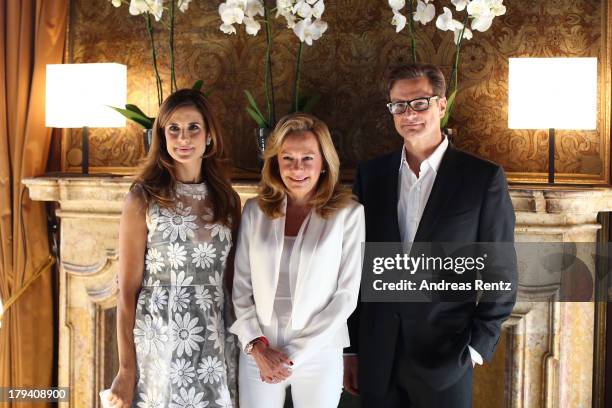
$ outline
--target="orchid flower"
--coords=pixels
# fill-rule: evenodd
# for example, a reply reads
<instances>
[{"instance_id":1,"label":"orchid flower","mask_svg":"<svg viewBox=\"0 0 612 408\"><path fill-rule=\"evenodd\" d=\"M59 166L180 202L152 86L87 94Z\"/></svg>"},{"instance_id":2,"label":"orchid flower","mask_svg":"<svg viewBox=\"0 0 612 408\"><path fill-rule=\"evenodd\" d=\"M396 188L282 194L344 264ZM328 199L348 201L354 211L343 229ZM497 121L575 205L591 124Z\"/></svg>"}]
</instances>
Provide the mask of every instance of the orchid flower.
<instances>
[{"instance_id":1,"label":"orchid flower","mask_svg":"<svg viewBox=\"0 0 612 408\"><path fill-rule=\"evenodd\" d=\"M388 0L389 5L394 11L401 10L405 5L405 0Z\"/></svg>"},{"instance_id":2,"label":"orchid flower","mask_svg":"<svg viewBox=\"0 0 612 408\"><path fill-rule=\"evenodd\" d=\"M451 2L455 7L457 11L463 11L467 6L469 2L469 0L451 0Z\"/></svg>"},{"instance_id":3,"label":"orchid flower","mask_svg":"<svg viewBox=\"0 0 612 408\"><path fill-rule=\"evenodd\" d=\"M468 28L463 29L463 27L460 29L456 29L454 32L454 42L456 45L459 44L459 40L460 40L459 36L461 35L461 31L463 30L463 35L462 39L467 40L471 40L473 36L473 35L472 31Z\"/></svg>"},{"instance_id":4,"label":"orchid flower","mask_svg":"<svg viewBox=\"0 0 612 408\"><path fill-rule=\"evenodd\" d=\"M318 19L313 22L310 18L299 21L295 26L293 30L300 40L310 46L315 41L321 38L321 37L328 27L327 23L319 19Z\"/></svg>"},{"instance_id":5,"label":"orchid flower","mask_svg":"<svg viewBox=\"0 0 612 408\"><path fill-rule=\"evenodd\" d=\"M419 22L424 25L432 21L435 15L435 7L433 4L429 4L421 0L418 0L417 5L417 9L413 17L413 20Z\"/></svg>"},{"instance_id":6,"label":"orchid flower","mask_svg":"<svg viewBox=\"0 0 612 408\"><path fill-rule=\"evenodd\" d=\"M179 0L178 3L178 7L180 11L184 13L187 11L189 4L192 1L190 0Z\"/></svg>"},{"instance_id":7,"label":"orchid flower","mask_svg":"<svg viewBox=\"0 0 612 408\"><path fill-rule=\"evenodd\" d=\"M454 19L453 19L451 10L445 6L443 9L444 10L443 14L439 15L436 21L436 27L443 31L454 31L463 27L462 23Z\"/></svg>"},{"instance_id":8,"label":"orchid flower","mask_svg":"<svg viewBox=\"0 0 612 408\"><path fill-rule=\"evenodd\" d=\"M391 23L392 25L396 26L396 32L399 32L403 30L406 25L407 19L405 16L398 12L394 10L393 15L393 17Z\"/></svg>"},{"instance_id":9,"label":"orchid flower","mask_svg":"<svg viewBox=\"0 0 612 408\"><path fill-rule=\"evenodd\" d=\"M244 24L246 31L249 35L256 35L261 28L261 24L255 20L255 17L264 15L265 10L262 0L227 0L227 1L219 5L219 14L222 20L221 31L227 34L235 34L236 30L233 24Z\"/></svg>"}]
</instances>

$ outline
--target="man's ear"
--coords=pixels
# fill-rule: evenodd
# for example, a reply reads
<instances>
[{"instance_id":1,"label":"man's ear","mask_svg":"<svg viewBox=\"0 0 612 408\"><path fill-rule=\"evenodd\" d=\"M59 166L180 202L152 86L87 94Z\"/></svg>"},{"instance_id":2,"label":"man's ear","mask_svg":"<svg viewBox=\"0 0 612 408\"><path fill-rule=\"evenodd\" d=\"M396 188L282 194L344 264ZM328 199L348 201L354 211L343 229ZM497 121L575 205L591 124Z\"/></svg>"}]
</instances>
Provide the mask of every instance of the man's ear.
<instances>
[{"instance_id":1,"label":"man's ear","mask_svg":"<svg viewBox=\"0 0 612 408\"><path fill-rule=\"evenodd\" d=\"M447 105L447 99L444 97L438 99L440 112L440 117L443 117L445 114L446 109Z\"/></svg>"}]
</instances>

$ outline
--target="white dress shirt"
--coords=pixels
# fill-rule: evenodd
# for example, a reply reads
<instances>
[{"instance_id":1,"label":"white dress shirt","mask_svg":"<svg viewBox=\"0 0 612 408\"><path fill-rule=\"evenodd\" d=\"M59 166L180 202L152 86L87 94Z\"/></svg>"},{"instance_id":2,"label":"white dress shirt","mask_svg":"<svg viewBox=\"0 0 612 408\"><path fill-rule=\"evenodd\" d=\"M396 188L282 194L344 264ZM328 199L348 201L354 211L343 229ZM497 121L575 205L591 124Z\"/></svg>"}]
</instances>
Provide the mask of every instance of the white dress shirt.
<instances>
[{"instance_id":1,"label":"white dress shirt","mask_svg":"<svg viewBox=\"0 0 612 408\"><path fill-rule=\"evenodd\" d=\"M447 138L444 136L443 140L437 147L432 154L421 163L418 177L410 168L406 156L406 151L403 147L399 171L398 184L398 220L401 240L404 244L404 250L409 251L416 234L417 229L428 201L436 177L443 157L448 147L449 143ZM474 349L468 345L468 346L473 363L482 364L483 362L482 356Z\"/></svg>"}]
</instances>

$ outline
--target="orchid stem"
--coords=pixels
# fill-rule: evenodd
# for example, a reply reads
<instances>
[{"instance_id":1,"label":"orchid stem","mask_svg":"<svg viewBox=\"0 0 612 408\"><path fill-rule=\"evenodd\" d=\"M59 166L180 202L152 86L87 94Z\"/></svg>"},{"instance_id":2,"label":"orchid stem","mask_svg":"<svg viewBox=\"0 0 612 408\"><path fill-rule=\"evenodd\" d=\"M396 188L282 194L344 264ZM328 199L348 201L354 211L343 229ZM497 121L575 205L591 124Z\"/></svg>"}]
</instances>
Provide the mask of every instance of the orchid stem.
<instances>
[{"instance_id":1,"label":"orchid stem","mask_svg":"<svg viewBox=\"0 0 612 408\"><path fill-rule=\"evenodd\" d=\"M416 49L416 41L414 33L413 18L413 5L412 0L409 0L408 3L409 12L408 13L409 25L408 23L409 29L409 33L411 40L411 52L413 64L417 62Z\"/></svg>"},{"instance_id":2,"label":"orchid stem","mask_svg":"<svg viewBox=\"0 0 612 408\"><path fill-rule=\"evenodd\" d=\"M296 69L294 89L294 95L295 107L294 112L299 112L299 89L301 74L301 64L303 48L303 42L300 41L296 61Z\"/></svg>"},{"instance_id":3,"label":"orchid stem","mask_svg":"<svg viewBox=\"0 0 612 408\"><path fill-rule=\"evenodd\" d=\"M275 125L275 104L274 89L272 73L272 63L271 58L272 40L271 25L269 19L269 9L264 6L264 16L266 32L266 49L265 72L265 93L268 115L268 126L271 127Z\"/></svg>"},{"instance_id":4,"label":"orchid stem","mask_svg":"<svg viewBox=\"0 0 612 408\"><path fill-rule=\"evenodd\" d=\"M151 20L151 14L146 12L146 25L149 38L151 44L152 56L152 60L155 73L156 77L156 81L158 102L158 106L160 106L163 100L163 95L162 82L159 73L157 64L157 60L155 48L154 35Z\"/></svg>"},{"instance_id":5,"label":"orchid stem","mask_svg":"<svg viewBox=\"0 0 612 408\"><path fill-rule=\"evenodd\" d=\"M171 86L171 92L177 91L177 87L175 75L174 49L174 33L175 11L175 1L170 1L170 16L169 39L170 62Z\"/></svg>"},{"instance_id":6,"label":"orchid stem","mask_svg":"<svg viewBox=\"0 0 612 408\"><path fill-rule=\"evenodd\" d=\"M459 39L456 45L455 62L453 66L450 79L451 83L449 87L449 96L455 90L457 89L458 83L458 71L460 59L460 51L463 39L464 32L467 24L469 15L467 13L463 23L463 27L461 30Z\"/></svg>"}]
</instances>

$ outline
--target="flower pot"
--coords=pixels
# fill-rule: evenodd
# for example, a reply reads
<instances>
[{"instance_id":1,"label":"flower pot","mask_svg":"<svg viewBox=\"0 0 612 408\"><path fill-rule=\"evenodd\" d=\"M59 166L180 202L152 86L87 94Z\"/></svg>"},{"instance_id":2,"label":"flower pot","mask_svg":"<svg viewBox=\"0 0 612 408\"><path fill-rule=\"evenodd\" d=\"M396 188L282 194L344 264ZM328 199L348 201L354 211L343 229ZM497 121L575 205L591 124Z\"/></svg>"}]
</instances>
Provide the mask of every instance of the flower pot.
<instances>
[{"instance_id":1,"label":"flower pot","mask_svg":"<svg viewBox=\"0 0 612 408\"><path fill-rule=\"evenodd\" d=\"M143 129L143 142L145 154L148 154L148 152L150 148L152 140L152 129Z\"/></svg>"},{"instance_id":2,"label":"flower pot","mask_svg":"<svg viewBox=\"0 0 612 408\"><path fill-rule=\"evenodd\" d=\"M267 139L271 132L271 128L257 128L255 132L256 142L258 150L258 158L263 161L263 156L265 151Z\"/></svg>"}]
</instances>

